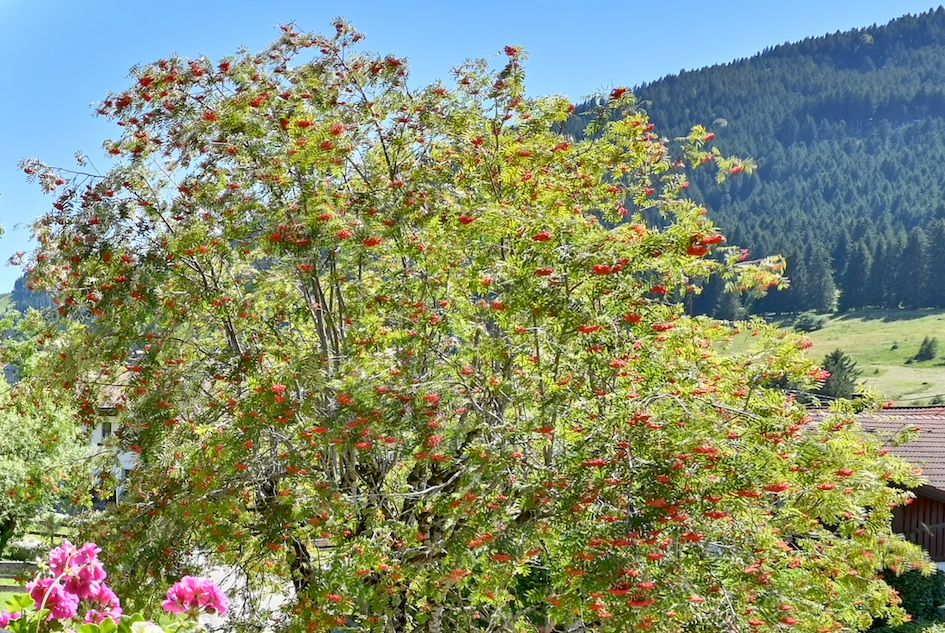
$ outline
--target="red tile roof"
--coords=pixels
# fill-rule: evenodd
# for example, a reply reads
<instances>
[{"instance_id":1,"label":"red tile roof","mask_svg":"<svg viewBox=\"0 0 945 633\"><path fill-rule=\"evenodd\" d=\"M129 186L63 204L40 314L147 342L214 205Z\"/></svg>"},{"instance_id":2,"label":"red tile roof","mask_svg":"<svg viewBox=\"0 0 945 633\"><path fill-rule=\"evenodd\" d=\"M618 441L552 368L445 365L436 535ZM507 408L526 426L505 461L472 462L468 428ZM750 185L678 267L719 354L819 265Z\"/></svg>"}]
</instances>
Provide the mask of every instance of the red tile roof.
<instances>
[{"instance_id":1,"label":"red tile roof","mask_svg":"<svg viewBox=\"0 0 945 633\"><path fill-rule=\"evenodd\" d=\"M921 467L928 480L928 488L932 488L945 498L945 406L929 406L925 407L892 407L869 414L860 414L858 418L864 430L889 436L910 427L919 427L918 435L912 442L891 448L893 452L915 465Z\"/></svg>"}]
</instances>

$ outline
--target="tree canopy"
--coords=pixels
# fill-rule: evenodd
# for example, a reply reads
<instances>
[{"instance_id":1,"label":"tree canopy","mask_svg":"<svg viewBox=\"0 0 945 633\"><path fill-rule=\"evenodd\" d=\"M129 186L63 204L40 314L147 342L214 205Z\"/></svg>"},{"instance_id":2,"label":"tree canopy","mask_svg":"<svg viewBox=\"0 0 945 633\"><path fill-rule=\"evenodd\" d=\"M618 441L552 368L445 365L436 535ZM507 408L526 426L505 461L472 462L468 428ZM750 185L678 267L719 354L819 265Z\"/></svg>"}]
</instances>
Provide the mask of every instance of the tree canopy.
<instances>
[{"instance_id":1,"label":"tree canopy","mask_svg":"<svg viewBox=\"0 0 945 633\"><path fill-rule=\"evenodd\" d=\"M0 556L12 540L23 535L44 512L82 506L88 499L90 471L86 466L90 453L87 430L77 423L71 398L57 400L58 389L47 384L47 375L34 383L28 380L12 385L0 378ZM43 336L45 324L35 312L25 315L10 315L2 321L6 331L3 352L3 362L15 365L21 374L32 375L34 367L36 340L33 335Z\"/></svg>"},{"instance_id":2,"label":"tree canopy","mask_svg":"<svg viewBox=\"0 0 945 633\"><path fill-rule=\"evenodd\" d=\"M267 624L292 630L440 631L511 630L581 621L598 630L829 630L867 627L875 615L901 616L880 569L927 568L920 551L890 532L890 513L917 475L842 412L815 425L802 405L769 385L780 375L811 386L819 371L803 354L804 341L756 322L739 324L747 344L728 349L735 326L685 315L680 300L699 292L699 281L718 275L744 293L778 283L779 259L749 262L723 239L704 207L686 198L686 167L702 165L724 180L752 166L708 149L711 134L696 126L673 153L625 89L614 89L580 140L563 132L573 107L564 97L527 98L521 49L506 46L500 70L476 61L457 68L452 82L412 89L403 59L360 51L360 34L340 20L331 36L301 34L290 26L268 50L220 60L168 58L133 70L134 85L107 98L98 112L119 124L119 137L104 144L116 162L105 172L55 169L30 160L23 167L58 192L54 208L34 225L39 248L28 263L38 288L53 293L59 316L43 337L44 378L87 415L103 401L116 413L115 449L137 454L123 501L89 528L97 543L106 543L117 593L147 601L163 584L153 580L204 560L226 565L258 592L269 582L291 599Z\"/></svg>"}]
</instances>

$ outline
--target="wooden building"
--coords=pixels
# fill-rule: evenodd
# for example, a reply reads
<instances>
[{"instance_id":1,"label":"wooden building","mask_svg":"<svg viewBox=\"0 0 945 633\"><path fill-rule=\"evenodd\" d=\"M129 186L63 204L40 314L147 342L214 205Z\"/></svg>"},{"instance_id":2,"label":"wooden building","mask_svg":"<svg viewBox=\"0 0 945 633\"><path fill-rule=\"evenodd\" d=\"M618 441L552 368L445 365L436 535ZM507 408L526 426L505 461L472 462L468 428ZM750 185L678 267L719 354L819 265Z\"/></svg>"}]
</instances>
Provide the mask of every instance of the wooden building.
<instances>
[{"instance_id":1,"label":"wooden building","mask_svg":"<svg viewBox=\"0 0 945 633\"><path fill-rule=\"evenodd\" d=\"M897 508L893 523L893 531L906 535L907 539L923 547L940 568L945 568L945 406L924 407L891 407L871 414L858 416L865 431L891 436L907 427L919 427L918 435L915 440L901 446L891 447L892 451L913 464L922 468L928 483L915 490L916 498L911 504Z\"/></svg>"}]
</instances>

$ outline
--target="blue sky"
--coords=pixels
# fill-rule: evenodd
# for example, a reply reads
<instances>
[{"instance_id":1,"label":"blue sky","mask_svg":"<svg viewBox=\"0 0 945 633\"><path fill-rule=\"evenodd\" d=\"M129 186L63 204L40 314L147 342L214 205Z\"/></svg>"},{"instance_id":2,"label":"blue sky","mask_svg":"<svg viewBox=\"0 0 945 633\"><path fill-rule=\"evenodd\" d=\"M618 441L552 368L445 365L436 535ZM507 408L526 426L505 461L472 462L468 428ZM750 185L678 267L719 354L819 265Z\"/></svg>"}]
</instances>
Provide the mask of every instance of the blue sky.
<instances>
[{"instance_id":1,"label":"blue sky","mask_svg":"<svg viewBox=\"0 0 945 633\"><path fill-rule=\"evenodd\" d=\"M47 209L52 200L27 183L15 166L21 158L39 157L52 164L72 166L74 152L82 149L100 168L108 164L100 145L115 129L93 115L93 104L127 85L130 67L173 54L218 58L233 53L242 46L258 51L277 36L277 25L294 21L302 30L329 31L331 20L341 15L367 35L365 49L408 57L412 79L419 85L447 76L451 68L468 58L490 58L506 44L522 45L529 52L527 89L532 96L559 92L577 100L618 85L634 86L671 74L749 56L776 44L887 22L908 13L918 14L939 5L928 0L767 0L711 2L704 0L674 0L657 20L650 10L654 3L637 0L600 0L586 4L553 0L456 1L296 0L163 0L145 3L111 0L0 0L0 223L7 231L0 241L0 293L9 290L20 271L4 263L14 252L31 249L27 224Z\"/></svg>"}]
</instances>

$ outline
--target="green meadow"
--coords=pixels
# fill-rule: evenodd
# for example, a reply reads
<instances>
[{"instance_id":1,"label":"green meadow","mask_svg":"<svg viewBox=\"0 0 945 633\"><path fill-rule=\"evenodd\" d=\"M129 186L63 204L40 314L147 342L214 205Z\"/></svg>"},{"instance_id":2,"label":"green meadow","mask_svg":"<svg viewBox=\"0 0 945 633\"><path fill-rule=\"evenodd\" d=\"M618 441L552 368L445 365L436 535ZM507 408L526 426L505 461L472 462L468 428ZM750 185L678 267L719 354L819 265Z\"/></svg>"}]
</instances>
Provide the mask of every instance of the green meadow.
<instances>
[{"instance_id":1,"label":"green meadow","mask_svg":"<svg viewBox=\"0 0 945 633\"><path fill-rule=\"evenodd\" d=\"M814 344L808 352L818 360L837 348L841 349L853 359L861 373L860 380L869 388L900 405L916 405L945 402L945 312L926 310L865 310L836 315L828 320L823 328L806 334ZM925 336L938 339L938 352L934 359L917 362L914 358Z\"/></svg>"}]
</instances>

